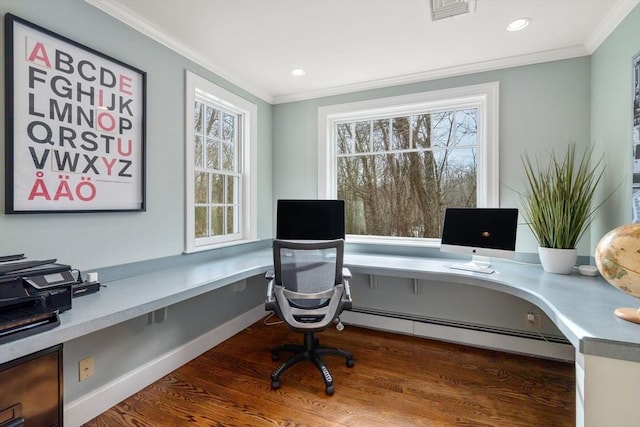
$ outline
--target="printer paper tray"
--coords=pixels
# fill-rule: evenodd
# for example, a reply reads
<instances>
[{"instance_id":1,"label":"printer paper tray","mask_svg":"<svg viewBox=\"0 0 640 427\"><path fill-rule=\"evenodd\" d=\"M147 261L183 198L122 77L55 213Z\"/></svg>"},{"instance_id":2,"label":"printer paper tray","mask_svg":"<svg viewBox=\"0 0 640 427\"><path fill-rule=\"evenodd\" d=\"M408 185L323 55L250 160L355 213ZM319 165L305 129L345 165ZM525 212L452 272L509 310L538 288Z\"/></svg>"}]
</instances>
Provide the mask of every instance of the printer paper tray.
<instances>
[{"instance_id":1,"label":"printer paper tray","mask_svg":"<svg viewBox=\"0 0 640 427\"><path fill-rule=\"evenodd\" d=\"M60 324L58 313L56 312L35 313L28 310L18 310L20 309L9 312L4 312L0 313L0 344L12 341L32 335L41 332L52 329Z\"/></svg>"}]
</instances>

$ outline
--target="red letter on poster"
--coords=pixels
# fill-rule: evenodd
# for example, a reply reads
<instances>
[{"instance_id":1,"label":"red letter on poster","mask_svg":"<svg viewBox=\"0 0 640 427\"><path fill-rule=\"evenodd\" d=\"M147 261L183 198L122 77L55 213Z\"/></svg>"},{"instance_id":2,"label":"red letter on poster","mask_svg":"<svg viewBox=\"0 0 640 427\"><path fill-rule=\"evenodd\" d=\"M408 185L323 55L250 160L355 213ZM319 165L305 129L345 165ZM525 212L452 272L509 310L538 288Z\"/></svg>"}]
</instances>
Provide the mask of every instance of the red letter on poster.
<instances>
[{"instance_id":1,"label":"red letter on poster","mask_svg":"<svg viewBox=\"0 0 640 427\"><path fill-rule=\"evenodd\" d=\"M40 42L37 41L28 57L28 61L31 62L41 61L47 68L51 68L51 64L44 45Z\"/></svg>"},{"instance_id":2,"label":"red letter on poster","mask_svg":"<svg viewBox=\"0 0 640 427\"><path fill-rule=\"evenodd\" d=\"M131 85L132 79L129 77L124 75L120 75L119 84L119 90L124 93L130 95L132 95L131 89L132 85L132 83Z\"/></svg>"}]
</instances>

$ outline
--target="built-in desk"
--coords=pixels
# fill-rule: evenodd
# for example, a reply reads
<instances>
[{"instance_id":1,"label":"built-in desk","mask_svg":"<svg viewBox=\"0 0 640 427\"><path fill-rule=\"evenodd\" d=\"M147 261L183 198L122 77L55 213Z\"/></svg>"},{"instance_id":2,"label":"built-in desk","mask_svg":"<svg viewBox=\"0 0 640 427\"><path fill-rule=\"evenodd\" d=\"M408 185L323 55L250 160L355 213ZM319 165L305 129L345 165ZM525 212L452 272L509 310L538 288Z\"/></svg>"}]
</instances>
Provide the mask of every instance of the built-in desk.
<instances>
[{"instance_id":1,"label":"built-in desk","mask_svg":"<svg viewBox=\"0 0 640 427\"><path fill-rule=\"evenodd\" d=\"M345 264L354 273L447 281L482 287L514 295L538 306L555 323L576 349L577 403L577 425L594 427L607 426L637 426L640 414L640 326L615 318L613 311L616 307L640 305L640 301L614 288L598 277L594 278L577 275L556 275L544 273L540 267L506 262L493 262L497 272L491 275L454 270L448 267L453 261L442 259L346 253ZM107 287L95 294L73 300L73 309L60 315L62 325L49 331L0 346L0 363L8 361L154 311L250 277L261 275L272 265L271 249L259 249L212 260L207 260L141 274L105 283Z\"/></svg>"},{"instance_id":2,"label":"built-in desk","mask_svg":"<svg viewBox=\"0 0 640 427\"><path fill-rule=\"evenodd\" d=\"M65 342L186 300L256 275L263 275L272 264L272 256L270 250L259 250L226 257L148 272L113 281L105 281L102 273L100 277L104 287L97 293L73 299L72 309L60 314L61 325L48 331L5 344L0 345L0 364L54 345Z\"/></svg>"},{"instance_id":3,"label":"built-in desk","mask_svg":"<svg viewBox=\"0 0 640 427\"><path fill-rule=\"evenodd\" d=\"M449 265L456 261L415 257L360 254L347 254L344 261L353 273L358 273L428 280L447 281L486 288L516 296L538 306L556 325L575 347L576 375L576 425L593 427L614 426L637 426L640 420L640 326L617 318L613 313L616 307L640 307L640 300L626 294L610 285L600 277L588 277L577 274L559 275L545 273L540 266L493 260L492 264L496 271L492 274L475 273L450 269Z\"/></svg>"},{"instance_id":4,"label":"built-in desk","mask_svg":"<svg viewBox=\"0 0 640 427\"><path fill-rule=\"evenodd\" d=\"M640 363L640 326L615 317L613 312L617 307L626 306L631 307L640 306L640 300L626 294L610 285L599 276L595 277L582 276L577 273L569 275L546 274L539 265L532 265L492 259L492 265L497 271L492 274L476 273L452 269L448 266L457 261L413 257L358 254L346 254L344 263L355 273L445 281L477 286L517 296L539 307L556 325L579 352L587 354L636 362Z\"/></svg>"}]
</instances>

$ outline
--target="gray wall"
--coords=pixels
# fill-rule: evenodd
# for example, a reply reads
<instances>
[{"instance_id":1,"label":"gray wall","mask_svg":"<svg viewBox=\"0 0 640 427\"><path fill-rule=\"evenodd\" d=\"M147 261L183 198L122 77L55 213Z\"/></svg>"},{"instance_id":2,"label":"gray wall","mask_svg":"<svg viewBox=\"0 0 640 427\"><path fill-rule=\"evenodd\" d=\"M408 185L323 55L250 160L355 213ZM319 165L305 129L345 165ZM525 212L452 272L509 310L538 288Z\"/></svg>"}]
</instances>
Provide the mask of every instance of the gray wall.
<instances>
[{"instance_id":1,"label":"gray wall","mask_svg":"<svg viewBox=\"0 0 640 427\"><path fill-rule=\"evenodd\" d=\"M508 69L381 89L278 105L274 109L274 198L317 197L317 108L323 106L496 81L500 84L499 150L500 162L500 205L504 207L518 207L518 194L524 187L525 178L521 169L520 156L525 150L532 155L545 155L552 149L573 141L586 146L590 140L590 57L573 59ZM519 229L517 248L518 252L537 252L537 243L526 226L522 225ZM581 242L579 249L581 255L590 253L588 237Z\"/></svg>"},{"instance_id":2,"label":"gray wall","mask_svg":"<svg viewBox=\"0 0 640 427\"><path fill-rule=\"evenodd\" d=\"M247 280L245 291L234 292L233 286L227 286L195 298L170 306L166 320L161 323L150 323L147 315L142 316L64 343L64 402L69 403L139 368L149 362L181 346L245 312L254 308L264 301L265 277L255 277ZM94 356L95 375L86 381L78 382L78 361L89 356Z\"/></svg>"},{"instance_id":3,"label":"gray wall","mask_svg":"<svg viewBox=\"0 0 640 427\"><path fill-rule=\"evenodd\" d=\"M258 105L258 238L270 238L272 234L272 161L272 106L123 24L81 0L0 0L0 14L8 12L97 50L147 72L147 211L136 213L45 214L0 215L0 254L25 253L31 259L54 258L83 270L126 264L147 260L181 257L184 246L184 137L185 69L189 70ZM233 293L230 286L204 296L169 307L169 317L164 323L149 325L144 316L66 343L64 347L64 372L65 404L85 394L179 346L260 304L264 299L264 278L250 279L244 291ZM78 380L78 361L90 355L95 357L96 375L82 384ZM0 150L0 175L4 183L4 150ZM4 185L0 185L0 199L4 202ZM4 135L5 120L0 120L0 132ZM4 65L0 69L0 79L4 82ZM4 47L4 30L0 41ZM4 101L0 108L4 117Z\"/></svg>"},{"instance_id":4,"label":"gray wall","mask_svg":"<svg viewBox=\"0 0 640 427\"><path fill-rule=\"evenodd\" d=\"M600 238L608 231L622 224L630 223L632 219L632 207L631 194L633 164L632 153L632 57L640 52L640 5L635 8L606 40L600 46L592 56L591 79L592 96L591 103L591 137L597 148L599 153L604 153L608 167L601 190L601 198L605 198L615 190L602 216L593 224L591 238L593 251Z\"/></svg>"},{"instance_id":5,"label":"gray wall","mask_svg":"<svg viewBox=\"0 0 640 427\"><path fill-rule=\"evenodd\" d=\"M271 182L272 124L272 106L197 65L81 0L0 0L0 11L3 15L8 12L97 50L147 72L147 159L146 212L69 214L0 215L0 254L25 253L32 259L57 257L59 261L83 270L180 254L184 249L184 235L185 223L184 136L185 70L189 70L258 105L258 207L259 211L258 238L271 237L272 186ZM4 149L0 153L0 173L4 180ZM4 185L0 185L0 199L4 202ZM0 67L1 78L4 82L4 67ZM5 123L2 119L0 125L3 136ZM4 102L0 108L4 114Z\"/></svg>"},{"instance_id":6,"label":"gray wall","mask_svg":"<svg viewBox=\"0 0 640 427\"><path fill-rule=\"evenodd\" d=\"M448 282L419 280L419 294L414 292L414 283L413 279L377 276L375 288L371 287L368 275L354 274L350 284L355 308L412 316L431 319L436 321L452 322L491 328L512 333L542 334L546 337L565 338L552 321L534 305L522 299L500 292L468 285ZM529 312L542 314L542 325L539 329L525 325L525 315Z\"/></svg>"},{"instance_id":7,"label":"gray wall","mask_svg":"<svg viewBox=\"0 0 640 427\"><path fill-rule=\"evenodd\" d=\"M501 70L452 78L278 105L274 108L274 198L317 197L317 108L322 106L497 81L500 85L499 147L500 205L504 207L518 207L518 192L524 188L524 177L521 169L520 156L525 150L532 155L546 155L550 150L573 141L586 146L590 140L590 57L574 59ZM476 289L444 283L423 281L421 295L414 295L411 281L384 277L378 278L378 288L369 288L366 278L358 277L354 280L354 307L401 312L450 321L495 326L529 332L534 331L525 326L524 315L531 310L539 311L524 300L484 289ZM537 243L526 226L521 224L518 231L517 252L536 253ZM542 332L554 336L562 336L561 331L544 315ZM590 254L590 242L588 236L579 244L580 254ZM424 249L413 249L415 255L427 253Z\"/></svg>"}]
</instances>

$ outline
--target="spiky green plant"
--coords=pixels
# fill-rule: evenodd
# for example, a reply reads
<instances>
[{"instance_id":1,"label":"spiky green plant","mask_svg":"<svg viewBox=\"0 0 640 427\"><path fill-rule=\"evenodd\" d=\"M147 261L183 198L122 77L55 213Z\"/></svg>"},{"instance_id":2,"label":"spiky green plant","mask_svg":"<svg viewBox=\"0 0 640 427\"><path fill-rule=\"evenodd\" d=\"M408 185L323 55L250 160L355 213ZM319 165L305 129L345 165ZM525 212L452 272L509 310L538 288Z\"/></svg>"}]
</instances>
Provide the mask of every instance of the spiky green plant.
<instances>
[{"instance_id":1,"label":"spiky green plant","mask_svg":"<svg viewBox=\"0 0 640 427\"><path fill-rule=\"evenodd\" d=\"M534 165L526 152L521 156L527 179L528 189L521 195L523 210L523 215L541 247L568 249L574 248L595 218L602 204L593 205L595 190L604 172L603 157L592 165L593 146L582 153L581 157L576 157L576 143L570 143L563 159L559 160L555 153L551 153L548 164L543 168L538 161Z\"/></svg>"}]
</instances>

